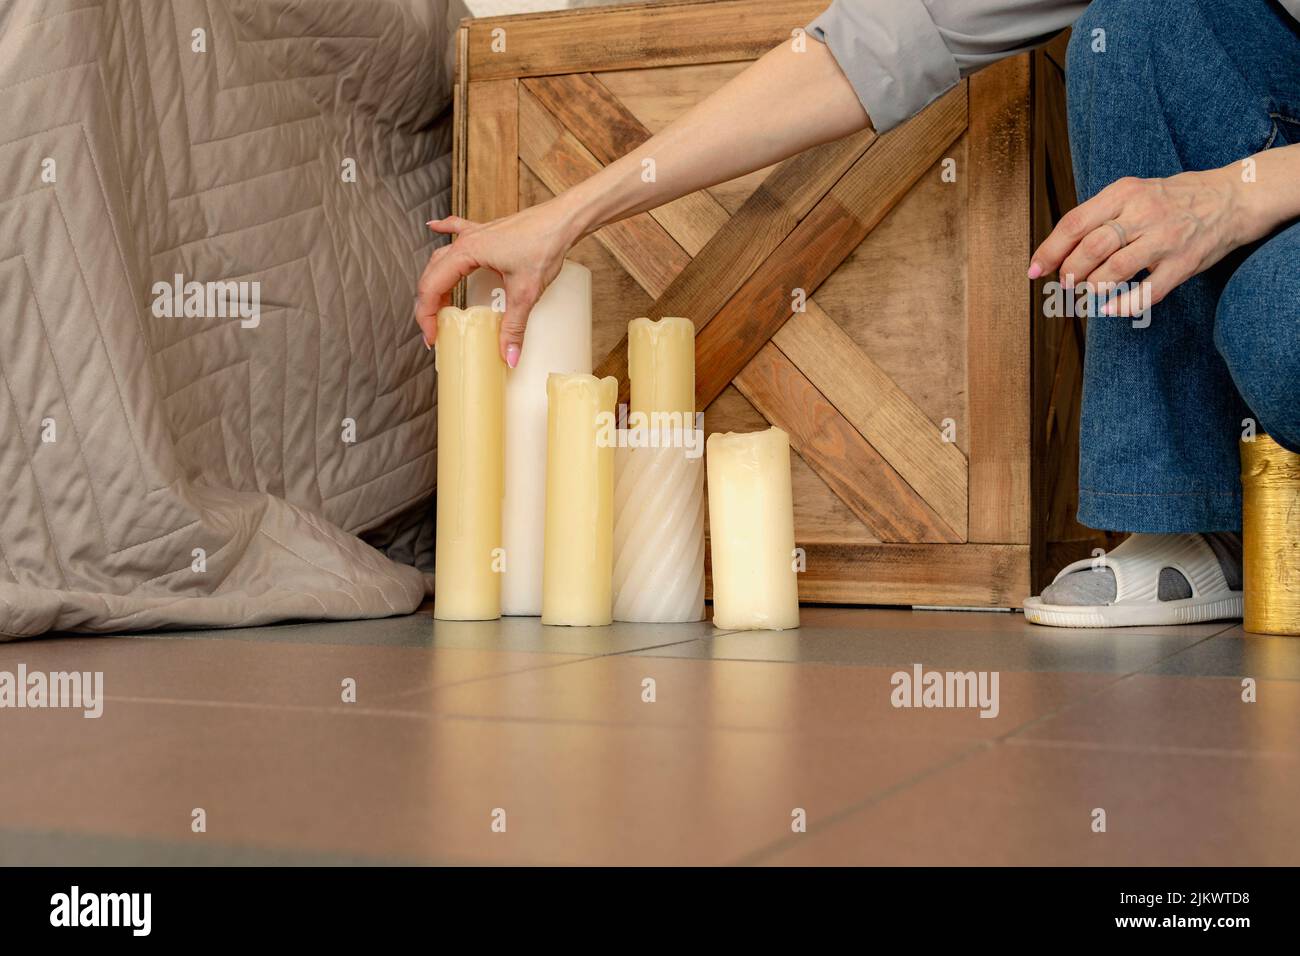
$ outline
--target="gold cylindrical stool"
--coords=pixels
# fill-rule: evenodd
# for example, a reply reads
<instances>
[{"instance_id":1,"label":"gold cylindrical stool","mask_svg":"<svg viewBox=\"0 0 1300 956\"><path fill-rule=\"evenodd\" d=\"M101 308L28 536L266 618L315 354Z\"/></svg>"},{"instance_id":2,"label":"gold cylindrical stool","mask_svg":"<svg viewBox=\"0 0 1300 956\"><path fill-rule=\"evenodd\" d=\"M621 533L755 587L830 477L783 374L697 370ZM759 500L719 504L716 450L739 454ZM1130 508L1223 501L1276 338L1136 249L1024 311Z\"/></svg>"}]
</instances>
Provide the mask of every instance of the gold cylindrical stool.
<instances>
[{"instance_id":1,"label":"gold cylindrical stool","mask_svg":"<svg viewBox=\"0 0 1300 956\"><path fill-rule=\"evenodd\" d=\"M1243 501L1244 629L1252 633L1300 635L1300 455L1287 451L1266 435L1257 435L1254 440L1241 442Z\"/></svg>"}]
</instances>

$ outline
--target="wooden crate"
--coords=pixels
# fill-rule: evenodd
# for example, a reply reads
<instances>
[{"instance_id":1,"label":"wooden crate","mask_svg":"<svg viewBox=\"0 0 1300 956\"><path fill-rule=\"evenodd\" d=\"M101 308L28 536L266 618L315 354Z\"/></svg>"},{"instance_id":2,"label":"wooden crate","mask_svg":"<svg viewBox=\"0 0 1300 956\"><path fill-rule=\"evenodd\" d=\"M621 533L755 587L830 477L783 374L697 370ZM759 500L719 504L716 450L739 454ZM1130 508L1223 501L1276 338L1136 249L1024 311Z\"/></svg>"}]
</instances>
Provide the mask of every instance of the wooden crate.
<instances>
[{"instance_id":1,"label":"wooden crate","mask_svg":"<svg viewBox=\"0 0 1300 956\"><path fill-rule=\"evenodd\" d=\"M1071 201L1058 42L1052 49L1010 59L969 79L905 125L880 137L867 131L602 229L570 253L593 271L597 373L618 375L626 393L626 322L635 316L687 315L697 326L697 398L709 431L783 427L793 444L796 538L808 554L799 596L812 602L1016 606L1057 566L1097 545L1097 536L1073 523L1081 328L1065 320L1044 331L1025 274L1031 246ZM817 16L827 0L724 0L641 5L463 21L459 30L455 210L473 220L490 220L547 199L621 156ZM805 311L792 312L792 290L807 292Z\"/></svg>"}]
</instances>

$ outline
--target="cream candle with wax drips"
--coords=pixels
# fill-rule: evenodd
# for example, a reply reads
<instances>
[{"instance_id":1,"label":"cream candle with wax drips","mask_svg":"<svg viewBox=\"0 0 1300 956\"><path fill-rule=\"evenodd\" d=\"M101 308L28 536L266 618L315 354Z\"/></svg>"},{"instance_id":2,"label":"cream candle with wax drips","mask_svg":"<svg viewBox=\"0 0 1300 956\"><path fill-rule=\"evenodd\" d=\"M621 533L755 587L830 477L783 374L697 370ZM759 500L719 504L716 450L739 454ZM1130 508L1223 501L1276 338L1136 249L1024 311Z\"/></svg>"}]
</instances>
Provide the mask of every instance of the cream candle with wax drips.
<instances>
[{"instance_id":1,"label":"cream candle with wax drips","mask_svg":"<svg viewBox=\"0 0 1300 956\"><path fill-rule=\"evenodd\" d=\"M436 343L438 446L434 617L446 620L485 620L500 617L501 512L503 488L503 428L506 367L499 354L500 315L486 307L466 309L444 308L439 311Z\"/></svg>"},{"instance_id":2,"label":"cream candle with wax drips","mask_svg":"<svg viewBox=\"0 0 1300 956\"><path fill-rule=\"evenodd\" d=\"M542 624L585 626L604 625L612 622L612 556L616 379L609 377L599 379L589 374L550 374L547 381L548 411L542 614Z\"/></svg>"},{"instance_id":3,"label":"cream candle with wax drips","mask_svg":"<svg viewBox=\"0 0 1300 956\"><path fill-rule=\"evenodd\" d=\"M753 433L716 433L708 437L706 453L708 479L709 531L712 560L714 626L728 630L798 628L799 618L789 445L788 434L776 427Z\"/></svg>"}]
</instances>

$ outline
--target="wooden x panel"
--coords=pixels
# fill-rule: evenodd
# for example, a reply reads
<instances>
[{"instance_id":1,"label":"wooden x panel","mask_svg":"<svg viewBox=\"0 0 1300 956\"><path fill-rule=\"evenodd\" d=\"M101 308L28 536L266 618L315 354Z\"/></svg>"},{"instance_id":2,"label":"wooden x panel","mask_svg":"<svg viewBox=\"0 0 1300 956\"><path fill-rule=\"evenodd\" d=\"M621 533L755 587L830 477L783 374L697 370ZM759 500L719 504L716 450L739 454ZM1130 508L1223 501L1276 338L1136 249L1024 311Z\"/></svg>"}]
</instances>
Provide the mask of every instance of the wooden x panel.
<instances>
[{"instance_id":1,"label":"wooden x panel","mask_svg":"<svg viewBox=\"0 0 1300 956\"><path fill-rule=\"evenodd\" d=\"M581 182L600 169L601 165L584 145L552 116L526 88L521 88L519 98L520 129L519 158L554 192L558 193ZM602 228L596 236L611 252L619 263L642 287L653 292L664 287L689 263L689 256L651 215L643 213Z\"/></svg>"},{"instance_id":2,"label":"wooden x panel","mask_svg":"<svg viewBox=\"0 0 1300 956\"><path fill-rule=\"evenodd\" d=\"M676 275L707 274L698 264L719 264L708 287L737 288L731 303L718 296L715 308L686 312L705 329L715 315L743 315L750 305L738 293L771 284L772 265L781 255L782 240L799 239L802 219L833 223L848 216L860 234L831 245L831 251L801 248L799 258L780 275L791 280L777 287L782 305L770 325L775 330L790 314L784 289L816 286L936 158L924 152L905 163L908 175L903 185L881 190L884 172L844 176L860 169L873 136L865 134L795 159L772 175L772 188L752 198L733 219L703 191L650 214L668 235L663 237L640 216L636 240L615 229L596 234L622 265L635 264L638 283L662 300L674 282L646 267L646 258L679 267L675 248L696 248L699 254ZM719 392L731 379L769 419L789 432L796 449L876 535L887 541L962 541L965 533L965 489L955 498L943 488L943 478L964 482L964 458L861 351L854 346L842 353L837 367L848 375L821 375L822 383L847 394L850 404L866 408L857 398L864 379L885 400L872 407L904 410L899 428L881 428L885 415L858 415L890 448L904 446L891 438L920 423L934 440L918 447L937 447L941 462L939 483L917 466L913 445L899 457L923 488L929 485L943 515L903 477L778 348L758 355L748 349L716 387ZM525 80L520 94L521 158L553 191L566 188L642 143L650 134L593 75L574 75ZM881 163L898 163L921 142L941 151L953 142L964 124L964 90L946 99L932 126L913 127L911 136L886 137ZM737 246L742 235L760 251L749 268L715 252ZM601 367L601 374L625 372L625 346L621 345ZM862 189L877 192L871 200L846 210ZM785 215L766 216L756 231L755 217L772 205ZM717 396L696 391L700 408ZM789 337L792 349L803 339L797 329ZM813 317L831 322L812 301ZM770 333L754 340L761 347Z\"/></svg>"},{"instance_id":3,"label":"wooden x panel","mask_svg":"<svg viewBox=\"0 0 1300 956\"><path fill-rule=\"evenodd\" d=\"M1072 533L1068 499L1053 493L1031 526L1029 493L1048 473L1052 488L1068 489L1074 468L1064 457L1076 429L1079 345L1064 330L1041 333L1025 305L1022 257L1052 215L1044 215L1040 151L1027 135L1056 137L1040 104L1060 93L1035 72L1058 48L977 73L959 94L970 124L952 149L940 144L927 154L960 171L955 185L912 154L878 181L916 176L907 196L851 195L845 179L888 140L868 133L809 151L777 167L757 186L757 174L690 196L597 233L576 255L593 267L606 312L629 294L628 314L689 315L703 338L718 336L709 363L700 363L707 395L734 383L708 407L717 421L752 429L765 416L791 434L801 492L800 534L810 559L799 589L804 600L1015 605L1026 592L1032 562L1042 563L1041 526ZM827 0L669 2L464 22L459 34L455 209L476 216L500 215L566 188L632 149L685 108L820 12ZM843 210L883 229L844 256L851 232L811 234L818 217L845 218ZM790 314L788 291L795 270L811 297L806 312ZM598 371L627 379L622 346L612 350ZM1068 153L1056 150L1050 158L1057 183L1068 183ZM750 308L767 304L751 339L741 337ZM942 442L934 422L953 417L958 443ZM615 322L600 322L602 343L622 335ZM780 260L807 254L810 268L789 269ZM933 121L939 105L895 133ZM1030 372L1030 352L1051 356ZM799 234L812 240L810 252L790 240Z\"/></svg>"}]
</instances>

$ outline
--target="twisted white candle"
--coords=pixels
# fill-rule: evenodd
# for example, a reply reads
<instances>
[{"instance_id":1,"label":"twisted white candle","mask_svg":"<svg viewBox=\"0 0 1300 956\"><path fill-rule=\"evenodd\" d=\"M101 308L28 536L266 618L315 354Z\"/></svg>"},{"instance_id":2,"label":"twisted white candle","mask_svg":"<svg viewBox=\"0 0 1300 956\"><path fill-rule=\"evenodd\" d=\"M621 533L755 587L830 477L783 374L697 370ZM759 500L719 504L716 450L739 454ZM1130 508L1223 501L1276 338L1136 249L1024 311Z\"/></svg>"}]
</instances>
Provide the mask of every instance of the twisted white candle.
<instances>
[{"instance_id":1,"label":"twisted white candle","mask_svg":"<svg viewBox=\"0 0 1300 956\"><path fill-rule=\"evenodd\" d=\"M703 436L697 432L693 451L678 439L660 443L660 447L628 447L624 431L615 455L614 596L614 618L619 621L665 623L703 621L705 588L704 551L704 463L701 455Z\"/></svg>"}]
</instances>

